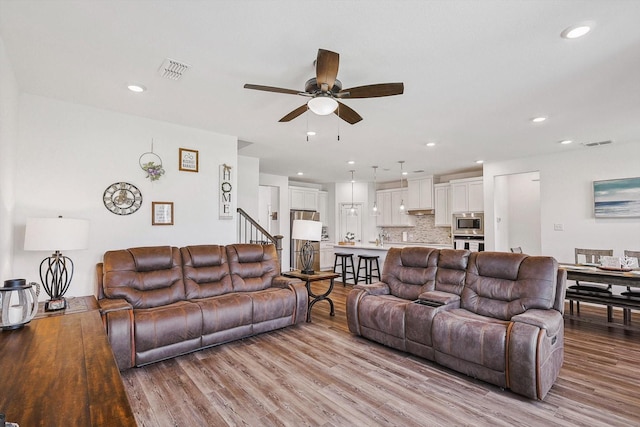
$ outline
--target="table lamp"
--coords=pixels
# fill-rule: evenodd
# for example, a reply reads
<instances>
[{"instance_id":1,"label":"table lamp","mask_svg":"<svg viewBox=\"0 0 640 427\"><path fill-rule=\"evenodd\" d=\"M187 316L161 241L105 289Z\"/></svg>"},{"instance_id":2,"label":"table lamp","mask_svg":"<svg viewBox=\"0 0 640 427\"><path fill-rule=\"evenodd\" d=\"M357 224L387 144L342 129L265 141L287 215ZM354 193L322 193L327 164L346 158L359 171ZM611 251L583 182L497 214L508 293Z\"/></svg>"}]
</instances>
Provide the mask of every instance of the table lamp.
<instances>
[{"instance_id":1,"label":"table lamp","mask_svg":"<svg viewBox=\"0 0 640 427\"><path fill-rule=\"evenodd\" d=\"M304 274L314 274L313 266L314 254L314 249L310 242L311 241L321 241L322 224L320 221L302 220L293 220L292 239L306 241L300 250L301 272Z\"/></svg>"},{"instance_id":2,"label":"table lamp","mask_svg":"<svg viewBox=\"0 0 640 427\"><path fill-rule=\"evenodd\" d=\"M28 218L26 224L24 249L28 251L55 251L52 255L43 259L40 265L40 278L44 289L50 299L45 303L45 311L61 310L66 308L66 301L63 297L70 285L73 276L74 268L72 260L66 256L62 255L61 251L87 249L88 243L89 220L75 219L57 217L59 218Z\"/></svg>"}]
</instances>

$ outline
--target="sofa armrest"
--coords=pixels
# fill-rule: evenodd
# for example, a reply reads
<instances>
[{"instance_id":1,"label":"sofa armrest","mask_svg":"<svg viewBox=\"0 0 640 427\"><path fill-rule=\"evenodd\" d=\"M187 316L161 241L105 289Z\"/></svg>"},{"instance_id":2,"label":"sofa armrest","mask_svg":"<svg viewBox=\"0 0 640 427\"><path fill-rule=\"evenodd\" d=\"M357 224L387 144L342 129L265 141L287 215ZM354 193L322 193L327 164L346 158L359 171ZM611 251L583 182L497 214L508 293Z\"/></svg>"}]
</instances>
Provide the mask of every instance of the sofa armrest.
<instances>
[{"instance_id":1,"label":"sofa armrest","mask_svg":"<svg viewBox=\"0 0 640 427\"><path fill-rule=\"evenodd\" d=\"M293 324L301 323L306 321L308 309L308 294L305 282L297 278L282 276L277 276L273 278L271 286L284 289L291 289L294 293L296 297L296 305L293 320Z\"/></svg>"},{"instance_id":2,"label":"sofa armrest","mask_svg":"<svg viewBox=\"0 0 640 427\"><path fill-rule=\"evenodd\" d=\"M436 302L441 303L443 307L447 307L444 309L455 309L460 308L460 295L439 291L427 291L429 292L424 292L419 295L417 299L432 301Z\"/></svg>"},{"instance_id":3,"label":"sofa armrest","mask_svg":"<svg viewBox=\"0 0 640 427\"><path fill-rule=\"evenodd\" d=\"M104 326L106 330L111 347L118 366L121 371L133 367L135 363L134 322L133 308L125 299L100 299L98 303Z\"/></svg>"},{"instance_id":4,"label":"sofa armrest","mask_svg":"<svg viewBox=\"0 0 640 427\"><path fill-rule=\"evenodd\" d=\"M273 287L284 288L288 288L290 284L299 282L303 284L304 286L304 282L297 278L282 276L281 274L280 276L276 276L273 278L271 286Z\"/></svg>"},{"instance_id":5,"label":"sofa armrest","mask_svg":"<svg viewBox=\"0 0 640 427\"><path fill-rule=\"evenodd\" d=\"M557 310L551 310L531 309L512 317L511 321L528 324L539 328L545 330L547 336L552 337L558 334L559 330L564 324L563 316Z\"/></svg>"},{"instance_id":6,"label":"sofa armrest","mask_svg":"<svg viewBox=\"0 0 640 427\"><path fill-rule=\"evenodd\" d=\"M356 285L353 289L361 290L370 295L386 295L390 294L390 288L386 283L382 282L377 282L370 284L362 284Z\"/></svg>"}]
</instances>

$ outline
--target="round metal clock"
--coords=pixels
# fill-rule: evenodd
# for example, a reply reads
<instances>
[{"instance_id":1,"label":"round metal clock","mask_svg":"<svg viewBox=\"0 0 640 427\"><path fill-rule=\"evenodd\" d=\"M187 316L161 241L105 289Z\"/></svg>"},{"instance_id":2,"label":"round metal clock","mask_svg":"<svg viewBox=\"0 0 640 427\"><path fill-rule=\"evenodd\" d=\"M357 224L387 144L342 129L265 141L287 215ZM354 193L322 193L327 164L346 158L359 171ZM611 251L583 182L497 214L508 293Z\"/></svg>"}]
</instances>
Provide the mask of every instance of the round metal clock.
<instances>
[{"instance_id":1,"label":"round metal clock","mask_svg":"<svg viewBox=\"0 0 640 427\"><path fill-rule=\"evenodd\" d=\"M103 197L103 201L106 208L111 212L118 215L128 215L137 211L140 207L142 203L142 195L139 189L135 186L126 182L119 182L111 185L105 190Z\"/></svg>"}]
</instances>

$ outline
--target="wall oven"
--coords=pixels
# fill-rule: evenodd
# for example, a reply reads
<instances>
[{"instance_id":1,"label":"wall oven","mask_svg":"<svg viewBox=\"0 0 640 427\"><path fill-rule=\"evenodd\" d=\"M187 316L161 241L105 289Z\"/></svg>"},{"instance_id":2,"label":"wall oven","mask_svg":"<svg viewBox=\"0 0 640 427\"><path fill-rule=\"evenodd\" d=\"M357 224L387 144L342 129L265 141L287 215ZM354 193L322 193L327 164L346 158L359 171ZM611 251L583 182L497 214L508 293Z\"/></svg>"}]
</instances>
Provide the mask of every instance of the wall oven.
<instances>
[{"instance_id":1,"label":"wall oven","mask_svg":"<svg viewBox=\"0 0 640 427\"><path fill-rule=\"evenodd\" d=\"M484 216L482 212L468 212L466 213L458 213L453 215L453 222L452 224L453 228L452 233L455 236L484 236Z\"/></svg>"}]
</instances>

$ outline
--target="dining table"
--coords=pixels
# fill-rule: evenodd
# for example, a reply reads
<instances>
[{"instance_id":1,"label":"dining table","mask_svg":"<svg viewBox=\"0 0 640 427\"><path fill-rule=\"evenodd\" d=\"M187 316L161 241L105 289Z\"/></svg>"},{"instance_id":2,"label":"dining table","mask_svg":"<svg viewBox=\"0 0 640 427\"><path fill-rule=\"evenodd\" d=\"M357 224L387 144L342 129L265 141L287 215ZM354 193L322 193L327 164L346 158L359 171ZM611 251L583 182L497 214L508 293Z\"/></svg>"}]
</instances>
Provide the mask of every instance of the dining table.
<instances>
[{"instance_id":1,"label":"dining table","mask_svg":"<svg viewBox=\"0 0 640 427\"><path fill-rule=\"evenodd\" d=\"M612 268L604 267L594 264L572 264L560 263L559 266L567 271L567 280L572 280L577 281L610 285L618 288L613 288L611 295L586 292L570 292L569 288L565 297L569 300L619 307L623 309L623 322L626 327L631 327L631 310L640 310L640 268ZM574 319L583 320L578 316L574 316L571 312L567 317ZM627 289L621 289L622 286ZM606 322L609 324L613 322Z\"/></svg>"}]
</instances>

